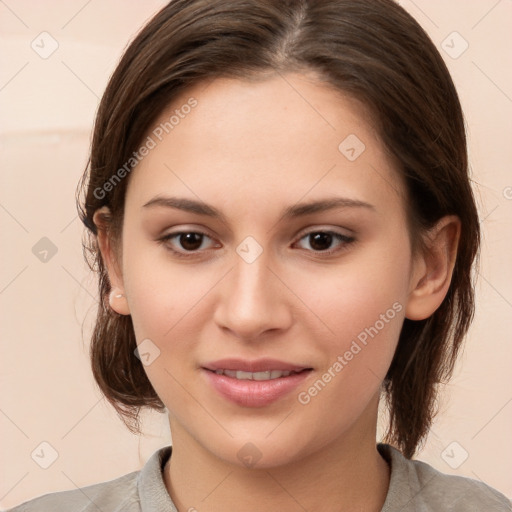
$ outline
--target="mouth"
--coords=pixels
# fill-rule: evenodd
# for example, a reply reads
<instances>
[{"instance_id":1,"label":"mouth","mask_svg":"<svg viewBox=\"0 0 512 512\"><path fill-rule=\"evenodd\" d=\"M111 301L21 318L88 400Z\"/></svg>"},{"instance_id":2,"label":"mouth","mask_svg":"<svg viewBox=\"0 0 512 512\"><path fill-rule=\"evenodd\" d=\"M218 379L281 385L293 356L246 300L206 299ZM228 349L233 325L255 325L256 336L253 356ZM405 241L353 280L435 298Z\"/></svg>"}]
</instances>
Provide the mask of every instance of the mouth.
<instances>
[{"instance_id":1,"label":"mouth","mask_svg":"<svg viewBox=\"0 0 512 512\"><path fill-rule=\"evenodd\" d=\"M254 361L227 359L206 364L200 368L208 383L214 391L224 399L238 406L247 407L265 407L287 396L307 379L313 369L312 367L293 364L281 361L267 359Z\"/></svg>"},{"instance_id":2,"label":"mouth","mask_svg":"<svg viewBox=\"0 0 512 512\"><path fill-rule=\"evenodd\" d=\"M306 370L311 370L312 368L306 365L299 365L274 359L267 358L256 360L247 360L235 358L226 358L219 360L210 362L203 365L204 369L212 371L216 373L221 372L225 375L235 378L253 380L268 380L273 378L277 378Z\"/></svg>"}]
</instances>

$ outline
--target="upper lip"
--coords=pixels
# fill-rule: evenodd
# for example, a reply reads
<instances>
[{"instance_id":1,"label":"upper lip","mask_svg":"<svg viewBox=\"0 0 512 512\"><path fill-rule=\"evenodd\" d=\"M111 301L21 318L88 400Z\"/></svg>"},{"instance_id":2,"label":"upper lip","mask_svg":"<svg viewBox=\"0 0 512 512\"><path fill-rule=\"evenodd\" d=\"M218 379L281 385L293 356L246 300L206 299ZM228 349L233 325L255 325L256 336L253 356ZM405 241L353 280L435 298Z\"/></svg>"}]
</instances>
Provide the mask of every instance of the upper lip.
<instances>
[{"instance_id":1,"label":"upper lip","mask_svg":"<svg viewBox=\"0 0 512 512\"><path fill-rule=\"evenodd\" d=\"M252 361L234 358L227 358L203 364L203 368L208 370L215 371L220 369L224 370L243 371L252 373L257 372L277 370L290 371L296 371L296 372L312 368L306 365L298 365L273 359L260 359Z\"/></svg>"}]
</instances>

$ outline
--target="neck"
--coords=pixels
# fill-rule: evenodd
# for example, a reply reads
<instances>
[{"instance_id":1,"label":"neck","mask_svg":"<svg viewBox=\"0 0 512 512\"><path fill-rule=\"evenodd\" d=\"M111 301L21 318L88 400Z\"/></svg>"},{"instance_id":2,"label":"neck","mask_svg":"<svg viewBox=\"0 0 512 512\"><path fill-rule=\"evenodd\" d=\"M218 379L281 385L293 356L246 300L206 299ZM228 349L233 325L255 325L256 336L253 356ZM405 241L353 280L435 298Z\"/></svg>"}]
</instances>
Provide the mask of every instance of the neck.
<instances>
[{"instance_id":1,"label":"neck","mask_svg":"<svg viewBox=\"0 0 512 512\"><path fill-rule=\"evenodd\" d=\"M228 504L236 504L236 508L248 512L266 510L323 512L332 511L335 503L338 510L360 510L379 512L385 500L389 485L390 472L388 465L376 448L376 417L372 428L361 428L360 424L354 426L347 434L309 455L282 466L261 469L236 466L214 456L176 425L172 428L173 452L164 472L165 483L171 497L180 512L207 509L211 512L226 511Z\"/></svg>"}]
</instances>

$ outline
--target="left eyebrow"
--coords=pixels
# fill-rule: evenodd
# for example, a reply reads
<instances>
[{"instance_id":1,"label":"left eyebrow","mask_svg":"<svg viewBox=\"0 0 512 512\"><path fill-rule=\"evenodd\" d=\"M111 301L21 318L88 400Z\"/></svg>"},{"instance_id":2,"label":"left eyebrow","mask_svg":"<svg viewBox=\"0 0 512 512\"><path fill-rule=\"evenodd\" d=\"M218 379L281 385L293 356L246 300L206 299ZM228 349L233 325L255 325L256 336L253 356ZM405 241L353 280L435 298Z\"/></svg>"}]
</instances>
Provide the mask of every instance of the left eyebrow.
<instances>
[{"instance_id":1,"label":"left eyebrow","mask_svg":"<svg viewBox=\"0 0 512 512\"><path fill-rule=\"evenodd\" d=\"M280 218L285 219L290 219L330 210L337 208L365 208L375 212L376 210L374 206L366 202L354 199L339 197L335 197L303 203L299 203L285 208ZM211 205L203 202L185 198L161 196L157 196L143 205L144 208L151 207L162 207L179 209L193 213L207 216L218 219L227 224L227 220L223 213Z\"/></svg>"},{"instance_id":2,"label":"left eyebrow","mask_svg":"<svg viewBox=\"0 0 512 512\"><path fill-rule=\"evenodd\" d=\"M330 210L336 208L366 208L375 212L376 210L374 206L363 201L347 198L337 197L297 204L286 208L282 214L282 218L289 219Z\"/></svg>"}]
</instances>

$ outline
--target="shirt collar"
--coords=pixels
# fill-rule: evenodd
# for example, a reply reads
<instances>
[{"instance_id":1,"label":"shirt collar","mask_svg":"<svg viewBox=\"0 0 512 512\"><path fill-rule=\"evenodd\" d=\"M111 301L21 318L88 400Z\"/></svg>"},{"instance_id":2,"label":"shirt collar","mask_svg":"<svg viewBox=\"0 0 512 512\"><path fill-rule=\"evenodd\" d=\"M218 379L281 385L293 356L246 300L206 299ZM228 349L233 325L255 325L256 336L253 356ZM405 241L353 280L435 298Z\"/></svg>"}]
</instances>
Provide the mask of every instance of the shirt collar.
<instances>
[{"instance_id":1,"label":"shirt collar","mask_svg":"<svg viewBox=\"0 0 512 512\"><path fill-rule=\"evenodd\" d=\"M140 502L141 512L160 512L164 510L171 512L178 512L169 495L163 477L163 469L172 452L172 446L166 446L154 452L140 472L137 483ZM390 465L390 480L388 492L381 512L388 512L396 510L412 510L411 506L415 496L410 486L407 462L399 450L388 444L378 443L377 448L379 452Z\"/></svg>"},{"instance_id":2,"label":"shirt collar","mask_svg":"<svg viewBox=\"0 0 512 512\"><path fill-rule=\"evenodd\" d=\"M178 512L169 495L163 477L163 469L172 452L172 446L166 446L155 452L148 460L140 472L137 483L141 509L141 512L160 512L163 510L171 512Z\"/></svg>"}]
</instances>

